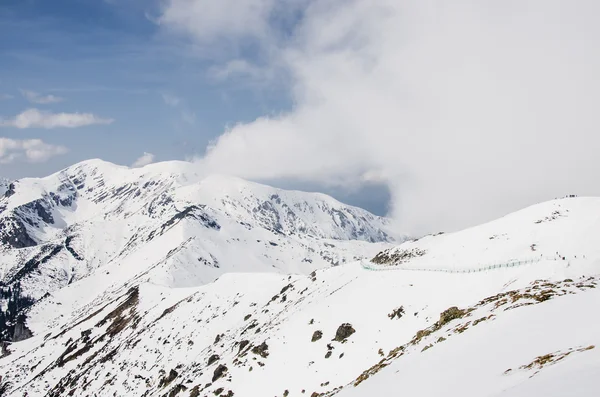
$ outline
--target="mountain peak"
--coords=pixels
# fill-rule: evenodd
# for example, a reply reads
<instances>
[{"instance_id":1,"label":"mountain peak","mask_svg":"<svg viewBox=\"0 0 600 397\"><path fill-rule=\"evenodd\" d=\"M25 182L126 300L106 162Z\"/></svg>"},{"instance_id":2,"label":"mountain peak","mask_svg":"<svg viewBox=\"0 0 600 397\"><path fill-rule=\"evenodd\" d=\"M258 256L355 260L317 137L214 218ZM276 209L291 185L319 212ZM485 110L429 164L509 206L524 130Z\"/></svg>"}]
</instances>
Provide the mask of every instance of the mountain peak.
<instances>
[{"instance_id":1,"label":"mountain peak","mask_svg":"<svg viewBox=\"0 0 600 397\"><path fill-rule=\"evenodd\" d=\"M112 172L116 170L125 170L130 167L120 165L106 161L101 159L96 158L94 159L88 159L72 165L58 172L59 173L71 173L84 171L87 172L93 172L108 173Z\"/></svg>"},{"instance_id":2,"label":"mountain peak","mask_svg":"<svg viewBox=\"0 0 600 397\"><path fill-rule=\"evenodd\" d=\"M130 168L94 159L76 164L46 178L25 178L17 182L14 195L2 199L0 240L13 257L6 259L4 278L12 282L18 280L32 288L33 296L40 296L75 280L85 278L98 269L124 263L142 256L144 261L162 260L162 270L153 272L157 282L173 285L195 285L208 282L228 271L265 271L269 270L307 272L374 254L382 247L371 243L385 244L394 241L389 220L341 203L325 195L278 189L233 177L216 175L202 177L193 163L173 161L153 164L140 168ZM22 271L24 259L37 265ZM196 258L190 263L182 259L190 255ZM237 257L236 251L243 253L244 260ZM60 252L47 258L46 252ZM28 251L16 252L24 247Z\"/></svg>"}]
</instances>

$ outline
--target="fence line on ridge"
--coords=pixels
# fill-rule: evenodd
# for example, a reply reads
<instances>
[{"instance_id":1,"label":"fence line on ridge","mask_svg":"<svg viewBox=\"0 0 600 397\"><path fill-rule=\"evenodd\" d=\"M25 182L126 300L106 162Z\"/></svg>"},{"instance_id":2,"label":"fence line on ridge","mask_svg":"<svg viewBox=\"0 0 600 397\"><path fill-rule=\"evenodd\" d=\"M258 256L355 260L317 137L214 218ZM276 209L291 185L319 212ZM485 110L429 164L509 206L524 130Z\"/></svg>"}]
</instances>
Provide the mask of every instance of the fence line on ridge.
<instances>
[{"instance_id":1,"label":"fence line on ridge","mask_svg":"<svg viewBox=\"0 0 600 397\"><path fill-rule=\"evenodd\" d=\"M550 261L566 260L559 256L551 257L544 257L540 257L523 259L519 260L513 260L506 262L499 262L475 268L425 268L403 267L400 265L377 265L371 262L362 262L361 265L365 270L374 271L390 271L394 270L417 271L423 271L449 273L474 273L505 268L517 267L537 263L545 260Z\"/></svg>"}]
</instances>

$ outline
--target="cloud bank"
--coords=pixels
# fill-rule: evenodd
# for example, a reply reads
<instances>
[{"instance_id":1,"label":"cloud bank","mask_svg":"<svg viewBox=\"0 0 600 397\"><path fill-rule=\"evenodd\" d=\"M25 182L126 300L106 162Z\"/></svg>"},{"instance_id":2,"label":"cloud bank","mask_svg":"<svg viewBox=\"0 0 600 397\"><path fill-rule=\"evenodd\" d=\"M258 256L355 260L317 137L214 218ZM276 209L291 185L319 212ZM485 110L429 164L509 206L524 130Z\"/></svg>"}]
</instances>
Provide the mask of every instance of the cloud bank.
<instances>
[{"instance_id":1,"label":"cloud bank","mask_svg":"<svg viewBox=\"0 0 600 397\"><path fill-rule=\"evenodd\" d=\"M151 153L145 152L144 152L142 156L135 160L131 166L131 167L135 168L142 167L149 164L153 163L155 159L155 155Z\"/></svg>"},{"instance_id":2,"label":"cloud bank","mask_svg":"<svg viewBox=\"0 0 600 397\"><path fill-rule=\"evenodd\" d=\"M228 173L255 179L293 178L345 186L368 181L383 181L392 191L392 213L410 233L451 230L485 221L536 202L567 194L600 195L598 182L600 135L600 121L596 107L600 100L600 26L596 22L600 3L589 0L567 2L556 0L504 1L466 0L460 1L326 0L305 3L292 31L279 32L279 40L263 39L265 31L273 34L272 16L276 6L271 0L243 0L228 8L224 1L192 0L170 0L160 21L200 43L226 36L242 45L245 37L261 40L267 68L280 68L290 76L289 91L295 105L288 113L233 126L216 139L198 163L207 172Z\"/></svg>"},{"instance_id":3,"label":"cloud bank","mask_svg":"<svg viewBox=\"0 0 600 397\"><path fill-rule=\"evenodd\" d=\"M39 139L35 139L19 140L0 137L0 164L7 164L19 161L24 161L34 163L44 162L53 157L67 153L68 149L59 145L54 145L46 143Z\"/></svg>"},{"instance_id":4,"label":"cloud bank","mask_svg":"<svg viewBox=\"0 0 600 397\"><path fill-rule=\"evenodd\" d=\"M13 127L21 129L34 128L43 128L47 129L60 128L74 128L98 124L104 125L114 123L113 119L102 118L90 113L54 113L42 111L32 108L24 111L11 119L0 119L0 127Z\"/></svg>"}]
</instances>

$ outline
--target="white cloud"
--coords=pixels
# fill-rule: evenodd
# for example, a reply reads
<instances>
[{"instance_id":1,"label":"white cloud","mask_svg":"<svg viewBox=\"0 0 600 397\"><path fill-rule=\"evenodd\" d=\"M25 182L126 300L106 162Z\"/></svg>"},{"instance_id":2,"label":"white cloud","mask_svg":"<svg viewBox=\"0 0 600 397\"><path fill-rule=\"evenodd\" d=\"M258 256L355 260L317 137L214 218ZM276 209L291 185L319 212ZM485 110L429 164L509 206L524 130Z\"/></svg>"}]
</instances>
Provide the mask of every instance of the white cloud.
<instances>
[{"instance_id":1,"label":"white cloud","mask_svg":"<svg viewBox=\"0 0 600 397\"><path fill-rule=\"evenodd\" d=\"M600 28L594 17L600 12L599 1L570 2L567 7L560 0L496 1L467 0L450 4L444 0L409 2L386 0L325 0L307 3L302 20L288 38L273 45L271 38L265 38L271 47L269 67L282 67L292 78L289 89L295 106L290 112L274 117L265 117L230 128L213 143L199 163L208 172L229 173L256 179L295 178L348 185L368 179L385 180L393 192L393 213L410 232L454 229L488 220L527 205L566 194L600 195L597 179L600 159L596 152L600 144L600 122L596 108L600 100ZM235 15L220 14L214 22L207 21L221 2L173 0L161 20L179 23L200 44L226 35L259 38L268 25L264 18L271 3L243 0L222 7ZM202 6L210 3L207 13L202 15ZM185 4L193 6L185 16Z\"/></svg>"},{"instance_id":2,"label":"white cloud","mask_svg":"<svg viewBox=\"0 0 600 397\"><path fill-rule=\"evenodd\" d=\"M163 100L167 105L172 107L176 107L180 104L181 100L180 98L174 95L170 94L163 93L162 96Z\"/></svg>"},{"instance_id":3,"label":"white cloud","mask_svg":"<svg viewBox=\"0 0 600 397\"><path fill-rule=\"evenodd\" d=\"M242 37L266 38L268 30L268 21L275 3L275 0L172 0L166 0L163 5L162 15L158 18L158 23L181 33L190 34L200 43L210 43L216 40L225 39L238 39Z\"/></svg>"},{"instance_id":4,"label":"white cloud","mask_svg":"<svg viewBox=\"0 0 600 397\"><path fill-rule=\"evenodd\" d=\"M137 168L140 167L153 163L155 159L155 155L151 153L145 152L144 152L142 156L135 160L131 167Z\"/></svg>"},{"instance_id":5,"label":"white cloud","mask_svg":"<svg viewBox=\"0 0 600 397\"><path fill-rule=\"evenodd\" d=\"M42 111L32 108L24 111L11 119L0 119L0 127L13 127L21 129L30 128L42 128L49 129L62 127L67 128L74 128L98 124L110 124L115 121L112 119L101 118L91 113L54 113Z\"/></svg>"},{"instance_id":6,"label":"white cloud","mask_svg":"<svg viewBox=\"0 0 600 397\"><path fill-rule=\"evenodd\" d=\"M33 91L25 90L20 90L22 95L26 98L29 102L37 104L49 104L56 103L64 101L64 98L49 94L47 95L43 95L39 93Z\"/></svg>"},{"instance_id":7,"label":"white cloud","mask_svg":"<svg viewBox=\"0 0 600 397\"><path fill-rule=\"evenodd\" d=\"M39 139L16 140L8 138L0 137L0 164L6 164L18 161L25 161L35 163L44 162L53 157L64 154L68 152L68 148L58 145L54 145L46 143Z\"/></svg>"}]
</instances>

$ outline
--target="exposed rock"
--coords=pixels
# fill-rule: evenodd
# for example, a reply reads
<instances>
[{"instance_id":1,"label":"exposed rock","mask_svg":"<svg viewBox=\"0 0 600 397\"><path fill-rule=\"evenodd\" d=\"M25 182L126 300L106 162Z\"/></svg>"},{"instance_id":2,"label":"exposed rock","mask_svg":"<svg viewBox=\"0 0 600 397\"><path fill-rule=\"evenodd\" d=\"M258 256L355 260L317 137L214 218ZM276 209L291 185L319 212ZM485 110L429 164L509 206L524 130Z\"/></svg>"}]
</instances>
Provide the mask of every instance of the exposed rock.
<instances>
[{"instance_id":1,"label":"exposed rock","mask_svg":"<svg viewBox=\"0 0 600 397\"><path fill-rule=\"evenodd\" d=\"M403 316L405 312L403 306L401 306L396 309L393 310L392 313L388 314L388 317L391 319L398 318L399 320Z\"/></svg>"},{"instance_id":2,"label":"exposed rock","mask_svg":"<svg viewBox=\"0 0 600 397\"><path fill-rule=\"evenodd\" d=\"M74 236L68 236L65 241L65 247L70 254L77 260L80 261L84 260L84 258L76 252L76 251L71 245L72 240L73 242Z\"/></svg>"},{"instance_id":3,"label":"exposed rock","mask_svg":"<svg viewBox=\"0 0 600 397\"><path fill-rule=\"evenodd\" d=\"M451 307L440 314L440 318L437 323L438 327L440 327L446 324L455 319L462 318L466 313L466 311L462 310L457 307Z\"/></svg>"},{"instance_id":4,"label":"exposed rock","mask_svg":"<svg viewBox=\"0 0 600 397\"><path fill-rule=\"evenodd\" d=\"M112 337L116 336L120 332L130 324L134 326L138 319L136 309L139 302L139 288L136 286L130 288L127 293L127 299L123 302L96 324L96 327L101 327L109 321L111 322L106 331L106 334Z\"/></svg>"},{"instance_id":5,"label":"exposed rock","mask_svg":"<svg viewBox=\"0 0 600 397\"><path fill-rule=\"evenodd\" d=\"M2 396L6 395L11 388L12 387L12 383L5 380L3 380L3 376L0 376L0 396Z\"/></svg>"},{"instance_id":6,"label":"exposed rock","mask_svg":"<svg viewBox=\"0 0 600 397\"><path fill-rule=\"evenodd\" d=\"M348 323L344 323L338 327L334 340L340 342L342 342L352 335L352 334L356 332L352 325Z\"/></svg>"},{"instance_id":7,"label":"exposed rock","mask_svg":"<svg viewBox=\"0 0 600 397\"><path fill-rule=\"evenodd\" d=\"M227 372L228 370L226 366L222 364L220 364L215 370L213 374L212 381L213 383L217 380L224 376Z\"/></svg>"},{"instance_id":8,"label":"exposed rock","mask_svg":"<svg viewBox=\"0 0 600 397\"><path fill-rule=\"evenodd\" d=\"M15 324L14 331L12 341L14 342L18 342L24 340L25 340L33 336L32 332L26 326L23 322L19 321Z\"/></svg>"},{"instance_id":9,"label":"exposed rock","mask_svg":"<svg viewBox=\"0 0 600 397\"><path fill-rule=\"evenodd\" d=\"M211 217L203 211L203 206L192 205L182 210L184 211L179 212L166 222L162 226L159 234L161 235L167 230L182 220L186 218L191 218L200 221L205 227L210 228L217 230L220 230L221 226Z\"/></svg>"},{"instance_id":10,"label":"exposed rock","mask_svg":"<svg viewBox=\"0 0 600 397\"><path fill-rule=\"evenodd\" d=\"M292 284L289 284L282 288L282 291L281 289L280 294L284 294L287 290L293 287Z\"/></svg>"},{"instance_id":11,"label":"exposed rock","mask_svg":"<svg viewBox=\"0 0 600 397\"><path fill-rule=\"evenodd\" d=\"M312 338L311 337L311 342L315 342L321 339L322 337L322 331L318 330L314 332Z\"/></svg>"},{"instance_id":12,"label":"exposed rock","mask_svg":"<svg viewBox=\"0 0 600 397\"><path fill-rule=\"evenodd\" d=\"M7 190L4 193L4 197L7 198L8 198L15 194L15 187L14 183L10 183L8 186Z\"/></svg>"},{"instance_id":13,"label":"exposed rock","mask_svg":"<svg viewBox=\"0 0 600 397\"><path fill-rule=\"evenodd\" d=\"M411 249L407 250L393 248L388 250L383 251L376 255L371 261L376 264L385 265L397 265L408 262L413 258L421 257L426 254L426 251L416 248Z\"/></svg>"},{"instance_id":14,"label":"exposed rock","mask_svg":"<svg viewBox=\"0 0 600 397\"><path fill-rule=\"evenodd\" d=\"M0 341L0 358L3 357L7 356L11 353L9 349L8 348L8 343L4 341Z\"/></svg>"},{"instance_id":15,"label":"exposed rock","mask_svg":"<svg viewBox=\"0 0 600 397\"><path fill-rule=\"evenodd\" d=\"M433 330L429 329L424 329L418 331L413 339L414 343L418 343L421 339L431 334Z\"/></svg>"},{"instance_id":16,"label":"exposed rock","mask_svg":"<svg viewBox=\"0 0 600 397\"><path fill-rule=\"evenodd\" d=\"M199 386L194 386L190 392L190 393L189 397L199 397L200 395L200 391Z\"/></svg>"},{"instance_id":17,"label":"exposed rock","mask_svg":"<svg viewBox=\"0 0 600 397\"><path fill-rule=\"evenodd\" d=\"M213 354L208 358L207 365L209 365L209 366L214 363L218 361L220 357L216 354Z\"/></svg>"},{"instance_id":18,"label":"exposed rock","mask_svg":"<svg viewBox=\"0 0 600 397\"><path fill-rule=\"evenodd\" d=\"M2 222L0 222L0 243L7 245L13 248L22 248L35 246L37 243L27 232L27 230L23 222L18 217L12 217L8 218L4 218Z\"/></svg>"},{"instance_id":19,"label":"exposed rock","mask_svg":"<svg viewBox=\"0 0 600 397\"><path fill-rule=\"evenodd\" d=\"M20 270L8 280L9 284L19 281L29 274L37 270L43 264L49 261L57 255L62 251L63 247L62 245L56 245L48 244L50 245L43 246L39 253L31 259L24 263ZM2 228L2 224L0 221L0 229Z\"/></svg>"},{"instance_id":20,"label":"exposed rock","mask_svg":"<svg viewBox=\"0 0 600 397\"><path fill-rule=\"evenodd\" d=\"M254 346L252 349L252 353L259 355L264 358L267 358L269 354L268 350L268 346L265 341L262 344L258 346Z\"/></svg>"},{"instance_id":21,"label":"exposed rock","mask_svg":"<svg viewBox=\"0 0 600 397\"><path fill-rule=\"evenodd\" d=\"M574 353L579 353L591 350L595 348L594 344L589 346L576 349L571 349L565 352L555 352L540 356L536 357L532 362L526 365L522 365L519 369L526 370L539 370L543 368L547 365L553 364L562 360L568 356ZM511 371L510 369L505 372Z\"/></svg>"},{"instance_id":22,"label":"exposed rock","mask_svg":"<svg viewBox=\"0 0 600 397\"><path fill-rule=\"evenodd\" d=\"M90 329L82 331L81 332L81 338L83 342L89 341L92 330Z\"/></svg>"},{"instance_id":23,"label":"exposed rock","mask_svg":"<svg viewBox=\"0 0 600 397\"><path fill-rule=\"evenodd\" d=\"M172 389L168 395L168 397L174 397L180 393L188 389L184 386L185 385L179 384Z\"/></svg>"},{"instance_id":24,"label":"exposed rock","mask_svg":"<svg viewBox=\"0 0 600 397\"><path fill-rule=\"evenodd\" d=\"M168 376L162 379L159 385L161 387L165 387L167 386L175 380L178 375L178 372L173 369L171 369Z\"/></svg>"},{"instance_id":25,"label":"exposed rock","mask_svg":"<svg viewBox=\"0 0 600 397\"><path fill-rule=\"evenodd\" d=\"M248 340L244 340L240 342L239 350L238 353L240 353L247 347L250 342Z\"/></svg>"}]
</instances>

